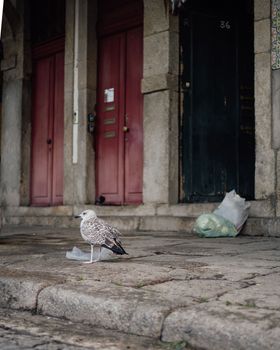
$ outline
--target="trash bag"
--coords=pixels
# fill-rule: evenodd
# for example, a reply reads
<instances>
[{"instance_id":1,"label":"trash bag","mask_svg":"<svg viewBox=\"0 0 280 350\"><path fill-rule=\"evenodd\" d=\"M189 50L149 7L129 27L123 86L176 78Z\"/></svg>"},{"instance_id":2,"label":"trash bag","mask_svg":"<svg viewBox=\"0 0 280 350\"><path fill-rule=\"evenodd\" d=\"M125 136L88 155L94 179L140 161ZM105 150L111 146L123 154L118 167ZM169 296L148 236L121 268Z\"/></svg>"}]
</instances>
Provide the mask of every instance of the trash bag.
<instances>
[{"instance_id":1,"label":"trash bag","mask_svg":"<svg viewBox=\"0 0 280 350\"><path fill-rule=\"evenodd\" d=\"M225 197L217 209L212 212L214 213L204 214L200 215L196 221L194 227L194 231L202 237L235 237L241 230L248 217L249 213L250 203L246 203L245 199L236 194L235 190L233 190L227 193L226 193Z\"/></svg>"},{"instance_id":2,"label":"trash bag","mask_svg":"<svg viewBox=\"0 0 280 350\"><path fill-rule=\"evenodd\" d=\"M195 223L194 227L194 231L201 237L235 237L238 233L238 232L233 223L226 219L216 214L211 213L209 214L203 214L198 217Z\"/></svg>"},{"instance_id":3,"label":"trash bag","mask_svg":"<svg viewBox=\"0 0 280 350\"><path fill-rule=\"evenodd\" d=\"M227 193L226 193L225 197L221 203L218 207L213 213L222 217L228 220L234 224L238 232L239 233L247 219L249 214L250 203L246 202L245 199L236 194L235 190L233 190Z\"/></svg>"},{"instance_id":4,"label":"trash bag","mask_svg":"<svg viewBox=\"0 0 280 350\"><path fill-rule=\"evenodd\" d=\"M91 256L91 253L87 253L83 251L76 247L73 247L72 251L67 251L66 254L66 258L72 260L89 261ZM102 247L100 260L108 260L114 258L114 255L107 249L103 249ZM94 248L93 259L97 259L97 258L99 254L99 248L96 247Z\"/></svg>"}]
</instances>

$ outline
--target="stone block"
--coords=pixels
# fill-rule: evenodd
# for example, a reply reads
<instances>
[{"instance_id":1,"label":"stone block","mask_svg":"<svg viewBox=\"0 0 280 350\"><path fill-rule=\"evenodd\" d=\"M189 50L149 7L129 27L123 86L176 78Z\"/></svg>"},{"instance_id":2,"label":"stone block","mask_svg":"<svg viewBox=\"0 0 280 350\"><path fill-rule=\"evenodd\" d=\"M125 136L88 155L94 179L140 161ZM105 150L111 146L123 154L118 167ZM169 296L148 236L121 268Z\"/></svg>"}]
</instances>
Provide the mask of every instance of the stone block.
<instances>
[{"instance_id":1,"label":"stone block","mask_svg":"<svg viewBox=\"0 0 280 350\"><path fill-rule=\"evenodd\" d=\"M266 128L269 128L271 124L271 119L270 121L271 115L271 70L270 53L260 53L255 55L255 111L259 118L255 121L263 124L269 123L269 126ZM264 123L264 118L268 119ZM267 125L261 125L263 127Z\"/></svg>"},{"instance_id":2,"label":"stone block","mask_svg":"<svg viewBox=\"0 0 280 350\"><path fill-rule=\"evenodd\" d=\"M277 179L276 186L276 204L275 202L276 208L276 216L279 217L280 217L280 180L279 182L280 176L280 161L279 150L277 153L277 166L276 175Z\"/></svg>"},{"instance_id":3,"label":"stone block","mask_svg":"<svg viewBox=\"0 0 280 350\"><path fill-rule=\"evenodd\" d=\"M143 94L165 90L169 89L172 90L177 90L178 92L178 77L177 75L167 74L158 74L160 75L155 75L146 77L142 79L141 86L141 90Z\"/></svg>"},{"instance_id":4,"label":"stone block","mask_svg":"<svg viewBox=\"0 0 280 350\"><path fill-rule=\"evenodd\" d=\"M260 276L254 279L254 284L246 288L233 290L220 297L220 301L229 302L238 305L242 305L245 307L249 305L259 308L266 309L278 309L280 301L280 296L277 291L280 283L280 273L275 273L265 276ZM257 259L266 260L267 258L266 252L259 252L251 254L249 256ZM275 261L275 264L278 265L278 261ZM271 255L269 257L271 260Z\"/></svg>"},{"instance_id":5,"label":"stone block","mask_svg":"<svg viewBox=\"0 0 280 350\"><path fill-rule=\"evenodd\" d=\"M147 292L132 288L111 286L99 290L97 281L94 286L72 286L68 285L45 288L39 295L38 304L39 312L43 314L58 317L63 317L70 320L78 322L86 322L95 326L143 335L154 337L159 337L163 320L165 315L169 308L163 304L156 306L154 301L147 301ZM145 302L141 303L144 297Z\"/></svg>"},{"instance_id":6,"label":"stone block","mask_svg":"<svg viewBox=\"0 0 280 350\"><path fill-rule=\"evenodd\" d=\"M272 137L271 132L272 125L271 124L271 80L270 57L270 53L261 53L255 55L255 111L256 155L255 187L255 195L256 199L262 199L274 194L275 178L275 154L271 147L271 141Z\"/></svg>"},{"instance_id":7,"label":"stone block","mask_svg":"<svg viewBox=\"0 0 280 350\"><path fill-rule=\"evenodd\" d=\"M102 217L102 219L103 219L111 225L121 231L133 231L138 230L139 224L139 217L115 217L111 216L109 217Z\"/></svg>"},{"instance_id":8,"label":"stone block","mask_svg":"<svg viewBox=\"0 0 280 350\"><path fill-rule=\"evenodd\" d=\"M257 138L256 154L255 171L255 199L265 199L270 197L272 198L275 194L275 155L274 150L264 149L264 142L259 138Z\"/></svg>"},{"instance_id":9,"label":"stone block","mask_svg":"<svg viewBox=\"0 0 280 350\"><path fill-rule=\"evenodd\" d=\"M257 21L265 18L269 18L270 16L270 0L254 0L254 15L255 21Z\"/></svg>"},{"instance_id":10,"label":"stone block","mask_svg":"<svg viewBox=\"0 0 280 350\"><path fill-rule=\"evenodd\" d=\"M186 217L195 218L200 215L204 213L209 213L216 209L218 205L218 203L190 203L192 204L188 204L166 205L159 205L157 208L157 215L162 216L167 216Z\"/></svg>"},{"instance_id":11,"label":"stone block","mask_svg":"<svg viewBox=\"0 0 280 350\"><path fill-rule=\"evenodd\" d=\"M278 69L276 70L272 70L272 126L273 124L272 133L272 146L275 150L280 148L280 70Z\"/></svg>"},{"instance_id":12,"label":"stone block","mask_svg":"<svg viewBox=\"0 0 280 350\"><path fill-rule=\"evenodd\" d=\"M163 91L150 94L144 96L144 166L143 189L143 199L144 203L168 203L169 159L169 91Z\"/></svg>"},{"instance_id":13,"label":"stone block","mask_svg":"<svg viewBox=\"0 0 280 350\"><path fill-rule=\"evenodd\" d=\"M255 25L255 46L254 44L255 49L255 53L257 53L270 52L271 46L271 37L270 39L271 24L270 19L265 19L254 23L256 24Z\"/></svg>"},{"instance_id":14,"label":"stone block","mask_svg":"<svg viewBox=\"0 0 280 350\"><path fill-rule=\"evenodd\" d=\"M250 201L250 207L249 216L252 217L273 217L275 212L275 208L272 201L269 199L265 200L260 200Z\"/></svg>"},{"instance_id":15,"label":"stone block","mask_svg":"<svg viewBox=\"0 0 280 350\"><path fill-rule=\"evenodd\" d=\"M178 114L179 116L178 104L179 96L178 92L174 91L170 91L170 113L169 136L169 160L170 158L169 165L169 191L168 195L169 195L168 203L173 204L178 203L179 191L179 151L178 153L179 147L179 138L180 140L179 131L179 121Z\"/></svg>"},{"instance_id":16,"label":"stone block","mask_svg":"<svg viewBox=\"0 0 280 350\"><path fill-rule=\"evenodd\" d=\"M72 96L71 100L72 98L73 100L73 62L71 62L64 65L65 74L64 79L64 87L65 85L64 92L65 96L67 96L67 94L71 94ZM72 111L71 115L73 113ZM72 105L71 106L72 108Z\"/></svg>"},{"instance_id":17,"label":"stone block","mask_svg":"<svg viewBox=\"0 0 280 350\"><path fill-rule=\"evenodd\" d=\"M1 194L2 205L20 205L20 191L21 169L21 131L22 109L22 92L23 80L16 80L14 81L9 81L4 83L3 92L3 102L2 106L3 110L2 116L1 159L1 182L2 196Z\"/></svg>"},{"instance_id":18,"label":"stone block","mask_svg":"<svg viewBox=\"0 0 280 350\"><path fill-rule=\"evenodd\" d=\"M169 72L169 31L164 31L166 32L161 32L151 36L144 38L144 62L143 77L145 78L151 76L157 75L164 74Z\"/></svg>"},{"instance_id":19,"label":"stone block","mask_svg":"<svg viewBox=\"0 0 280 350\"><path fill-rule=\"evenodd\" d=\"M109 216L118 217L124 217L122 216L128 217L135 216L133 217L146 216L151 216L155 215L156 211L156 205L150 204L143 204L145 205L131 206L127 205L123 206L106 206L84 205L78 205L74 206L74 214L78 214L82 212L83 210L90 209L94 210L97 214L99 216L106 217L104 216L111 217Z\"/></svg>"},{"instance_id":20,"label":"stone block","mask_svg":"<svg viewBox=\"0 0 280 350\"><path fill-rule=\"evenodd\" d=\"M75 0L69 0L64 4L66 5L65 24L65 34L66 32L65 39L65 64L72 64L73 66L74 56L74 38L75 18Z\"/></svg>"},{"instance_id":21,"label":"stone block","mask_svg":"<svg viewBox=\"0 0 280 350\"><path fill-rule=\"evenodd\" d=\"M71 206L57 206L53 207L9 207L5 208L5 216L20 216L24 217L31 216L62 216L72 216L73 214L73 210Z\"/></svg>"},{"instance_id":22,"label":"stone block","mask_svg":"<svg viewBox=\"0 0 280 350\"><path fill-rule=\"evenodd\" d=\"M226 293L236 289L236 283L229 281L221 280L217 284L217 280L199 279L193 279L185 281L167 281L167 282L154 285L150 285L143 288L164 295L165 298L173 300L176 299L176 300L180 299L182 304L186 298L187 302L193 298L193 300L202 301L206 302L212 298L216 297L217 295Z\"/></svg>"},{"instance_id":23,"label":"stone block","mask_svg":"<svg viewBox=\"0 0 280 350\"><path fill-rule=\"evenodd\" d=\"M163 327L162 340L167 341L187 341L193 348L228 350L277 350L280 331L275 317L276 322L272 327L266 320L265 316L271 315L272 312L265 312L263 317L254 316L252 312L240 307L227 307L220 305L209 307L206 302L203 306L184 309L180 309L170 314L166 319Z\"/></svg>"},{"instance_id":24,"label":"stone block","mask_svg":"<svg viewBox=\"0 0 280 350\"><path fill-rule=\"evenodd\" d=\"M38 294L47 284L42 280L27 278L22 272L9 275L1 274L0 279L0 296L1 294L0 302L0 306L3 308L21 309L28 310L35 310L37 305L37 298Z\"/></svg>"},{"instance_id":25,"label":"stone block","mask_svg":"<svg viewBox=\"0 0 280 350\"><path fill-rule=\"evenodd\" d=\"M168 231L175 232L173 231L180 232L192 232L193 227L195 220L194 218L188 218L165 216L156 216L152 217L145 217L141 218L140 225L139 227L140 231Z\"/></svg>"},{"instance_id":26,"label":"stone block","mask_svg":"<svg viewBox=\"0 0 280 350\"><path fill-rule=\"evenodd\" d=\"M242 234L254 236L264 236L279 237L280 235L280 219L278 218L249 218L247 221L245 226L242 231Z\"/></svg>"},{"instance_id":27,"label":"stone block","mask_svg":"<svg viewBox=\"0 0 280 350\"><path fill-rule=\"evenodd\" d=\"M170 74L178 75L179 69L179 55L180 51L179 42L179 33L177 32L169 32L169 67L168 72L172 73Z\"/></svg>"},{"instance_id":28,"label":"stone block","mask_svg":"<svg viewBox=\"0 0 280 350\"><path fill-rule=\"evenodd\" d=\"M145 0L144 3L144 37L152 35L156 33L168 30L169 26L169 13L168 9L165 5L165 2L160 0L155 0L151 1L149 0Z\"/></svg>"},{"instance_id":29,"label":"stone block","mask_svg":"<svg viewBox=\"0 0 280 350\"><path fill-rule=\"evenodd\" d=\"M16 68L17 62L17 56L15 55L11 55L11 56L6 58L2 60L1 61L1 71L5 71Z\"/></svg>"}]
</instances>

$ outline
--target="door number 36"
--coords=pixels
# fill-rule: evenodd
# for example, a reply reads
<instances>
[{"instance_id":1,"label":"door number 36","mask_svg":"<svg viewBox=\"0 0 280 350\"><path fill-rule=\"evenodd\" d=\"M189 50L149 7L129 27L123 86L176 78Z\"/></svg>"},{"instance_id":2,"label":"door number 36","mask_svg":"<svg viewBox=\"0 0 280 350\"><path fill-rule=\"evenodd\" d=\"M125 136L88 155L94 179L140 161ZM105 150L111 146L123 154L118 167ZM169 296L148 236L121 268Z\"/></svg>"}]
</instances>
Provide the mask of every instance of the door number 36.
<instances>
[{"instance_id":1,"label":"door number 36","mask_svg":"<svg viewBox=\"0 0 280 350\"><path fill-rule=\"evenodd\" d=\"M230 29L231 27L231 26L229 21L221 20L220 21L220 28L223 29Z\"/></svg>"}]
</instances>

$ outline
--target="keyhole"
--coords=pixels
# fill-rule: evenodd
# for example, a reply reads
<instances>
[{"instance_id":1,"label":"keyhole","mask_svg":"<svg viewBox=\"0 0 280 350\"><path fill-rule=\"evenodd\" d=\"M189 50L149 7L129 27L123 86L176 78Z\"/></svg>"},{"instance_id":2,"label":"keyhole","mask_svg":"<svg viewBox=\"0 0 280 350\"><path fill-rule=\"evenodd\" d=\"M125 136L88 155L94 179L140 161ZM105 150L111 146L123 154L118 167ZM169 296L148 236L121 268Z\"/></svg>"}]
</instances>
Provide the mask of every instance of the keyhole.
<instances>
[{"instance_id":1,"label":"keyhole","mask_svg":"<svg viewBox=\"0 0 280 350\"><path fill-rule=\"evenodd\" d=\"M224 96L224 106L226 109L227 105L227 98L228 97Z\"/></svg>"}]
</instances>

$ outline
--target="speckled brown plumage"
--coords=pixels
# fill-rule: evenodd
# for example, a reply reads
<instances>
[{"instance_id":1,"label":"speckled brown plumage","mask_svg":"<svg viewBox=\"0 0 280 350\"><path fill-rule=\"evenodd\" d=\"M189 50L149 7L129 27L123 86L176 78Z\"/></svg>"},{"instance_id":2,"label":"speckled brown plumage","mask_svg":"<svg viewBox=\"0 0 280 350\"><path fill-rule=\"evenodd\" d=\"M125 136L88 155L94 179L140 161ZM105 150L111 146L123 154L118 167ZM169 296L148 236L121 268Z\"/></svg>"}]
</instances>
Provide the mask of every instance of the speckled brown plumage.
<instances>
[{"instance_id":1,"label":"speckled brown plumage","mask_svg":"<svg viewBox=\"0 0 280 350\"><path fill-rule=\"evenodd\" d=\"M111 241L118 240L120 235L120 232L116 229L108 224L103 220L96 217L94 219L94 217L83 221L82 220L80 230L81 228L81 234L84 240L90 244L97 245L101 245L101 246L107 242L105 241Z\"/></svg>"},{"instance_id":2,"label":"speckled brown plumage","mask_svg":"<svg viewBox=\"0 0 280 350\"><path fill-rule=\"evenodd\" d=\"M80 229L81 235L84 240L92 246L100 246L100 252L102 247L109 249L115 253L120 255L127 254L121 245L121 242L119 236L121 235L119 231L115 228L110 225L103 220L98 218L93 210L86 210L76 217L82 218ZM91 262L93 262L91 253ZM99 253L99 258L97 261L101 258Z\"/></svg>"}]
</instances>

